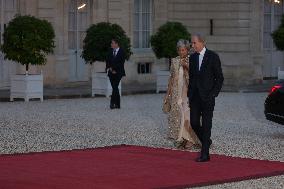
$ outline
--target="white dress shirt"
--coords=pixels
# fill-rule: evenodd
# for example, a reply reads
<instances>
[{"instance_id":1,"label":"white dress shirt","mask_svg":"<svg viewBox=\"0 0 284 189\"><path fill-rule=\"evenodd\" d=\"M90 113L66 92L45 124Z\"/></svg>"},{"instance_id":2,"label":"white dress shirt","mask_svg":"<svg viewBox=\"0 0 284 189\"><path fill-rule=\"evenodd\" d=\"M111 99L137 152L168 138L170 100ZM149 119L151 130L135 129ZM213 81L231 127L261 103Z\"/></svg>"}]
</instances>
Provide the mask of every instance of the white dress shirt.
<instances>
[{"instance_id":1,"label":"white dress shirt","mask_svg":"<svg viewBox=\"0 0 284 189\"><path fill-rule=\"evenodd\" d=\"M202 63L204 55L206 51L206 48L204 47L199 54L199 70L200 70Z\"/></svg>"},{"instance_id":2,"label":"white dress shirt","mask_svg":"<svg viewBox=\"0 0 284 189\"><path fill-rule=\"evenodd\" d=\"M114 56L116 56L119 50L119 48L115 48L117 49L114 49Z\"/></svg>"}]
</instances>

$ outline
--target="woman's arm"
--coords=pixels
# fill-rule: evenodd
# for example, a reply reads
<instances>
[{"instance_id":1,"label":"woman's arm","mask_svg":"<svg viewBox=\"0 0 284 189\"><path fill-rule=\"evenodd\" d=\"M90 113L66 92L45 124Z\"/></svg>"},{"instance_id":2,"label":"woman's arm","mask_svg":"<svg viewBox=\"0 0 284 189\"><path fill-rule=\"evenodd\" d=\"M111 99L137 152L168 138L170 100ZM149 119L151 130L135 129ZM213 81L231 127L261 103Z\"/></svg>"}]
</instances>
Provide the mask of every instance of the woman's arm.
<instances>
[{"instance_id":1,"label":"woman's arm","mask_svg":"<svg viewBox=\"0 0 284 189\"><path fill-rule=\"evenodd\" d=\"M172 96L172 88L174 76L174 58L171 64L170 70L170 74L168 82L168 86L166 96L168 98Z\"/></svg>"}]
</instances>

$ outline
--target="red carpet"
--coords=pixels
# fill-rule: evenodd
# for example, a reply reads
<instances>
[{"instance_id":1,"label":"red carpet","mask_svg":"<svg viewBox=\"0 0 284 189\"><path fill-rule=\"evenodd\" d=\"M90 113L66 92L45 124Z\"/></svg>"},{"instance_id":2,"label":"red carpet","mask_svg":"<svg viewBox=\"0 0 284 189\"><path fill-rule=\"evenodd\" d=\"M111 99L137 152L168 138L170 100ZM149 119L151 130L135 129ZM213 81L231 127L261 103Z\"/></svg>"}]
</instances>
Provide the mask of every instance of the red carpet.
<instances>
[{"instance_id":1,"label":"red carpet","mask_svg":"<svg viewBox=\"0 0 284 189\"><path fill-rule=\"evenodd\" d=\"M32 153L26 154L4 155L0 155L0 189L90 189L119 188L128 189L133 188L137 189L144 188L179 188L210 185L220 183L230 182L284 174L284 163L240 158L234 158L221 155L211 155L211 162L203 163L197 163L193 160L197 157L197 153L172 150L133 146L127 146L123 145L103 148L55 152Z\"/></svg>"}]
</instances>

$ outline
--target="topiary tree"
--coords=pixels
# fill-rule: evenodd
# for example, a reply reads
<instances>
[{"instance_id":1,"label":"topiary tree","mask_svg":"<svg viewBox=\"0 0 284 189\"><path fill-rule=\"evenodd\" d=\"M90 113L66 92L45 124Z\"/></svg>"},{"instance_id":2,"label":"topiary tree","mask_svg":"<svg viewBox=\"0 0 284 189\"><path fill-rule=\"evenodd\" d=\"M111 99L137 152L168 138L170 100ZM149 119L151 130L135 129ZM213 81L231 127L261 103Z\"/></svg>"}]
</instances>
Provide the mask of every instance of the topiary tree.
<instances>
[{"instance_id":1,"label":"topiary tree","mask_svg":"<svg viewBox=\"0 0 284 189\"><path fill-rule=\"evenodd\" d=\"M126 35L125 31L118 25L105 22L102 22L97 24L92 25L87 29L87 33L85 38L83 42L84 42L83 47L83 51L81 56L86 62L91 64L96 61L106 61L107 55L108 52L110 48L110 44L112 39L115 38L119 41L120 46L124 49L126 56L127 61L132 53L131 50L130 40Z\"/></svg>"},{"instance_id":2,"label":"topiary tree","mask_svg":"<svg viewBox=\"0 0 284 189\"><path fill-rule=\"evenodd\" d=\"M191 36L184 25L178 22L168 22L163 25L159 27L157 32L153 35L151 37L150 42L153 50L155 54L158 59L163 58L168 58L169 60L169 67L171 63L171 59L177 56L178 56L176 46L177 41L180 39L187 39L189 40Z\"/></svg>"},{"instance_id":3,"label":"topiary tree","mask_svg":"<svg viewBox=\"0 0 284 189\"><path fill-rule=\"evenodd\" d=\"M55 46L54 43L55 34L52 25L48 21L39 19L35 17L31 16L26 16L16 15L15 18L10 21L3 34L3 43L0 50L4 53L4 58L10 60L14 61L26 66L26 72L28 74L29 64L36 65L44 65L47 61L46 57L49 53L53 53L53 50Z\"/></svg>"},{"instance_id":4,"label":"topiary tree","mask_svg":"<svg viewBox=\"0 0 284 189\"><path fill-rule=\"evenodd\" d=\"M278 28L278 29L273 32L272 35L273 40L275 45L278 50L283 51L284 51L284 16L282 16L281 24Z\"/></svg>"}]
</instances>

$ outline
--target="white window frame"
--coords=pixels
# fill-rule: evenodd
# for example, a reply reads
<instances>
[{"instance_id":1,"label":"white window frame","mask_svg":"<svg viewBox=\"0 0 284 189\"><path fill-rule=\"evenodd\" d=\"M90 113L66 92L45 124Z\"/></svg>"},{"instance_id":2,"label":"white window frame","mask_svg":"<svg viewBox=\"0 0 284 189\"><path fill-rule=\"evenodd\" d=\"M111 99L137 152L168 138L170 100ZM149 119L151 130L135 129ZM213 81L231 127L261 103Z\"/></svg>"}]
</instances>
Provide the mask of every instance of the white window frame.
<instances>
[{"instance_id":1,"label":"white window frame","mask_svg":"<svg viewBox=\"0 0 284 189\"><path fill-rule=\"evenodd\" d=\"M0 34L0 44L3 44L3 35L6 24L18 13L20 12L20 0L0 0L1 15ZM0 87L6 87L10 86L10 79L9 79L11 75L16 73L16 64L11 64L11 61L5 60L4 61L4 56L2 52L0 52ZM11 3L12 1L14 5L12 9L10 9L6 8L6 4L7 2Z\"/></svg>"},{"instance_id":2,"label":"white window frame","mask_svg":"<svg viewBox=\"0 0 284 189\"><path fill-rule=\"evenodd\" d=\"M137 71L138 75L140 75L151 74L152 72L152 62L138 62L137 67ZM148 64L148 73L147 70L146 68ZM142 66L144 66L144 70L142 70ZM140 68L140 72L139 74L139 70Z\"/></svg>"},{"instance_id":3,"label":"white window frame","mask_svg":"<svg viewBox=\"0 0 284 189\"><path fill-rule=\"evenodd\" d=\"M143 19L142 13L143 15L142 6L142 0L138 0L139 2L139 13L138 11L139 17L139 28L138 30L139 34L138 47L135 46L134 41L135 41L134 38L135 37L134 33L138 31L135 30L135 19L133 19L133 47L134 51L137 50L146 50L146 51L151 49L150 42L150 36L152 35L153 21L153 0L149 0L149 11L150 9L149 16L150 16L149 21L149 47L143 47L143 31L147 31L148 30L143 30L142 17ZM135 12L135 2L134 0L133 7L134 12L133 10L134 15L133 18L135 18L135 14L138 12Z\"/></svg>"},{"instance_id":4,"label":"white window frame","mask_svg":"<svg viewBox=\"0 0 284 189\"><path fill-rule=\"evenodd\" d=\"M20 4L19 0L0 0L1 12L1 26L0 31L1 37L0 35L1 41L1 45L3 41L3 37L2 36L4 32L5 26L7 23L6 24L7 20L6 16L7 14L8 13L12 13L14 16L14 13L19 13L19 2ZM15 6L14 5L13 9L5 9L5 1L8 2L14 2Z\"/></svg>"},{"instance_id":5,"label":"white window frame","mask_svg":"<svg viewBox=\"0 0 284 189\"><path fill-rule=\"evenodd\" d=\"M91 21L91 11L92 1L90 0L85 0L86 5L87 6L80 10L77 9L77 7L81 4L77 1L79 0L75 0L75 8L74 10L70 10L70 7L68 7L68 19L71 19L69 15L71 13L73 13L75 17L75 21L74 19L75 24L75 28L72 28L72 30L68 24L68 48L70 50L77 50L82 49L81 45L82 45L81 37L80 34L86 35L86 29L88 29L88 28L90 24L89 22ZM79 20L79 14L82 14L80 13L86 14L86 18L85 22L87 22L87 28L81 28L80 29L78 18ZM75 46L72 48L70 48L70 40L74 40L73 43L74 41ZM71 31L74 35L75 33L75 39L72 39L69 35L69 34Z\"/></svg>"}]
</instances>

